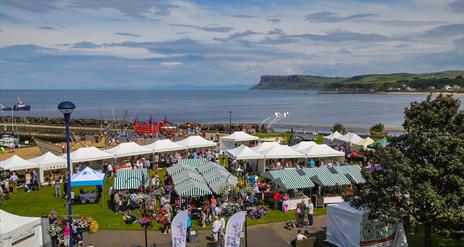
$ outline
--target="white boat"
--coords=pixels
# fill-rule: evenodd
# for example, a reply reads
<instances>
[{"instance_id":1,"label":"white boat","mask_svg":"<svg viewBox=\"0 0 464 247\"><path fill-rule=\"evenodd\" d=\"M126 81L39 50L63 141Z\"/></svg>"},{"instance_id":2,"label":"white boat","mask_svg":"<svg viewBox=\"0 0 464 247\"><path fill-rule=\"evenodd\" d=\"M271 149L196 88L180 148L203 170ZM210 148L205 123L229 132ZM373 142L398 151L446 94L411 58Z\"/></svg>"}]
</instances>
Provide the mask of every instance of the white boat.
<instances>
[{"instance_id":1,"label":"white boat","mask_svg":"<svg viewBox=\"0 0 464 247\"><path fill-rule=\"evenodd\" d=\"M16 137L12 135L7 134L3 134L0 140L0 146L6 147L9 148L15 148L19 146L19 137Z\"/></svg>"}]
</instances>

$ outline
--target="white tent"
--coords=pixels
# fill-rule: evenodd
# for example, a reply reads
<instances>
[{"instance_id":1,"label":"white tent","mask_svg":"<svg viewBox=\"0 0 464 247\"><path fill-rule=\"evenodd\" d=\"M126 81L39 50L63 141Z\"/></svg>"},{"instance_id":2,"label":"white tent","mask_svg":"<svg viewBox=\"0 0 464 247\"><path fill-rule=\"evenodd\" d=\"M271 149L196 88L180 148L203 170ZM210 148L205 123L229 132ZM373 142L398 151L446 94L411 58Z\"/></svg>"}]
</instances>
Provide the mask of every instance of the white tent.
<instances>
[{"instance_id":1,"label":"white tent","mask_svg":"<svg viewBox=\"0 0 464 247\"><path fill-rule=\"evenodd\" d=\"M250 141L255 141L259 139L258 137L254 136L251 135L243 131L237 131L227 136L222 137L219 139L230 140L231 140L235 142Z\"/></svg>"},{"instance_id":2,"label":"white tent","mask_svg":"<svg viewBox=\"0 0 464 247\"><path fill-rule=\"evenodd\" d=\"M313 141L303 141L293 146L291 146L291 148L297 151L299 151L309 148L314 145L315 145L317 144Z\"/></svg>"},{"instance_id":3,"label":"white tent","mask_svg":"<svg viewBox=\"0 0 464 247\"><path fill-rule=\"evenodd\" d=\"M249 160L260 159L264 159L264 155L261 154L242 144L238 147L233 149L226 150L226 153L234 158L234 159L239 160Z\"/></svg>"},{"instance_id":4,"label":"white tent","mask_svg":"<svg viewBox=\"0 0 464 247\"><path fill-rule=\"evenodd\" d=\"M294 150L290 147L286 145L279 145L281 144L271 147L271 148L261 152L259 153L263 154L266 159L280 159L299 158L305 158L305 155L299 152Z\"/></svg>"},{"instance_id":5,"label":"white tent","mask_svg":"<svg viewBox=\"0 0 464 247\"><path fill-rule=\"evenodd\" d=\"M383 222L369 222L367 216L367 210L359 210L346 203L339 203L337 204L329 204L327 207L327 215L326 219L327 223L327 228L326 237L329 242L338 246L350 247L365 246L408 246L406 238L402 224L393 225L389 225Z\"/></svg>"},{"instance_id":6,"label":"white tent","mask_svg":"<svg viewBox=\"0 0 464 247\"><path fill-rule=\"evenodd\" d=\"M158 140L153 143L143 146L151 150L155 153L173 152L174 151L185 150L185 147L184 147L179 144L174 142L169 139L164 139L166 140Z\"/></svg>"},{"instance_id":7,"label":"white tent","mask_svg":"<svg viewBox=\"0 0 464 247\"><path fill-rule=\"evenodd\" d=\"M344 157L345 153L341 151L338 151L325 144L317 144L309 147L307 147L309 148L298 150L309 158L317 158L336 157Z\"/></svg>"},{"instance_id":8,"label":"white tent","mask_svg":"<svg viewBox=\"0 0 464 247\"><path fill-rule=\"evenodd\" d=\"M368 137L365 138L361 140L363 141L361 141L353 144L356 146L358 146L362 149L367 149L367 147L368 145L373 143L375 142L372 138Z\"/></svg>"},{"instance_id":9,"label":"white tent","mask_svg":"<svg viewBox=\"0 0 464 247\"><path fill-rule=\"evenodd\" d=\"M329 135L323 137L324 141L324 143L329 144L336 138L343 136L342 134L337 131L336 131L334 132L333 132Z\"/></svg>"},{"instance_id":10,"label":"white tent","mask_svg":"<svg viewBox=\"0 0 464 247\"><path fill-rule=\"evenodd\" d=\"M70 158L73 163L86 162L93 161L110 159L114 159L116 155L97 149L99 148L93 147L84 147L76 150L70 154ZM64 155L64 158L66 158L66 155Z\"/></svg>"},{"instance_id":11,"label":"white tent","mask_svg":"<svg viewBox=\"0 0 464 247\"><path fill-rule=\"evenodd\" d=\"M122 143L112 148L104 150L106 152L112 154L117 158L134 156L148 154L154 153L151 149L141 146L134 142L128 142L126 143Z\"/></svg>"},{"instance_id":12,"label":"white tent","mask_svg":"<svg viewBox=\"0 0 464 247\"><path fill-rule=\"evenodd\" d=\"M0 170L7 170L14 171L18 170L35 169L39 168L39 164L24 159L16 155L13 155L13 156L3 161L0 161Z\"/></svg>"},{"instance_id":13,"label":"white tent","mask_svg":"<svg viewBox=\"0 0 464 247\"><path fill-rule=\"evenodd\" d=\"M176 142L176 143L188 149L200 148L215 147L216 145L216 143L205 139L200 136L190 136L178 142Z\"/></svg>"},{"instance_id":14,"label":"white tent","mask_svg":"<svg viewBox=\"0 0 464 247\"><path fill-rule=\"evenodd\" d=\"M8 247L12 246L17 247L43 246L42 233L41 221L39 217L26 217L14 215L0 209L0 246L4 247Z\"/></svg>"},{"instance_id":15,"label":"white tent","mask_svg":"<svg viewBox=\"0 0 464 247\"><path fill-rule=\"evenodd\" d=\"M346 143L351 145L355 143L357 143L363 141L363 138L354 133L348 133L344 135L339 137L334 138L334 141L337 142L342 143Z\"/></svg>"},{"instance_id":16,"label":"white tent","mask_svg":"<svg viewBox=\"0 0 464 247\"><path fill-rule=\"evenodd\" d=\"M40 178L40 182L44 184L44 171L49 170L63 169L67 168L67 160L62 157L57 156L50 152L48 152L38 157L31 159L28 160L30 161L39 164L40 172L39 171Z\"/></svg>"},{"instance_id":17,"label":"white tent","mask_svg":"<svg viewBox=\"0 0 464 247\"><path fill-rule=\"evenodd\" d=\"M270 149L275 146L279 146L280 144L276 142L263 142L252 148L250 148L254 151L261 153L266 151Z\"/></svg>"}]
</instances>

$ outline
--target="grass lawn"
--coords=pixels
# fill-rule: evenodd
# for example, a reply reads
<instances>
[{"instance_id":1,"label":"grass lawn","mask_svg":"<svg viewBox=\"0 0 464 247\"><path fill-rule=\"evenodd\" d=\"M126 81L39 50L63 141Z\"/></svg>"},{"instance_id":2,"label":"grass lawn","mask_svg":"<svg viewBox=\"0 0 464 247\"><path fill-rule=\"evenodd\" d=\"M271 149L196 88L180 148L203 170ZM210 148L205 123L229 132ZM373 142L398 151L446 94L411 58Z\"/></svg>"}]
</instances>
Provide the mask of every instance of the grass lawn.
<instances>
[{"instance_id":1,"label":"grass lawn","mask_svg":"<svg viewBox=\"0 0 464 247\"><path fill-rule=\"evenodd\" d=\"M460 241L460 240L447 237L436 234L437 233L432 233L432 246L437 247L464 247L464 241ZM413 247L418 246L423 246L424 240L424 233L423 231L419 231L415 233L417 234L407 236L408 244L408 245Z\"/></svg>"},{"instance_id":2,"label":"grass lawn","mask_svg":"<svg viewBox=\"0 0 464 247\"><path fill-rule=\"evenodd\" d=\"M288 144L289 141L292 136L292 133L273 133L269 134L265 133L256 133L256 137L257 136L260 138L272 138L279 137L283 138L282 144Z\"/></svg>"}]
</instances>

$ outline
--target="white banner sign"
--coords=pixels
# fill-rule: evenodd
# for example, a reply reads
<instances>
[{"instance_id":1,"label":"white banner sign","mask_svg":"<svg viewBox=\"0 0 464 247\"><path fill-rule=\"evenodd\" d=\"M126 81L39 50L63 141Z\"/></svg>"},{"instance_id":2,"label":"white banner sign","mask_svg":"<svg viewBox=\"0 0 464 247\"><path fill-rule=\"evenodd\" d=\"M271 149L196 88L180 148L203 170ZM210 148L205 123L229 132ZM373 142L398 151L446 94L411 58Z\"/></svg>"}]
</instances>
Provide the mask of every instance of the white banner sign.
<instances>
[{"instance_id":1,"label":"white banner sign","mask_svg":"<svg viewBox=\"0 0 464 247\"><path fill-rule=\"evenodd\" d=\"M240 237L244 223L245 223L246 212L242 211L237 213L230 217L229 221L227 223L225 238L225 247L239 247L240 245Z\"/></svg>"},{"instance_id":2,"label":"white banner sign","mask_svg":"<svg viewBox=\"0 0 464 247\"><path fill-rule=\"evenodd\" d=\"M176 215L171 224L171 230L172 246L175 247L186 247L187 227L188 214L187 210L185 210L180 213Z\"/></svg>"}]
</instances>

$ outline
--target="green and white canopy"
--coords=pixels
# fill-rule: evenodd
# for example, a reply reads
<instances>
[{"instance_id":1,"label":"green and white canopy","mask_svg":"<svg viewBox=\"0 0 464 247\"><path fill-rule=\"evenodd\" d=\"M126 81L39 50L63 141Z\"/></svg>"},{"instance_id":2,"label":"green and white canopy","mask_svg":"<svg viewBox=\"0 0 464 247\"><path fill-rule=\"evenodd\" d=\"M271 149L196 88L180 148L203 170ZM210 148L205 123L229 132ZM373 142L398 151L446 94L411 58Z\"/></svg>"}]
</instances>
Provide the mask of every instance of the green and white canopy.
<instances>
[{"instance_id":1,"label":"green and white canopy","mask_svg":"<svg viewBox=\"0 0 464 247\"><path fill-rule=\"evenodd\" d=\"M193 168L197 168L202 166L206 164L208 161L209 160L205 159L201 158L203 159L180 159L177 163L186 166L188 166Z\"/></svg>"},{"instance_id":2,"label":"green and white canopy","mask_svg":"<svg viewBox=\"0 0 464 247\"><path fill-rule=\"evenodd\" d=\"M303 173L310 177L313 182L321 186L329 186L344 185L348 185L351 183L350 182L344 175L336 173L332 173L327 167L318 167L314 168L305 168L301 169Z\"/></svg>"},{"instance_id":3,"label":"green and white canopy","mask_svg":"<svg viewBox=\"0 0 464 247\"><path fill-rule=\"evenodd\" d=\"M359 166L355 165L346 165L342 166L339 166L335 167L338 173L342 174L348 178L351 182L357 184L361 184L366 182L361 172L361 168Z\"/></svg>"},{"instance_id":4,"label":"green and white canopy","mask_svg":"<svg viewBox=\"0 0 464 247\"><path fill-rule=\"evenodd\" d=\"M270 179L280 187L287 190L295 189L299 189L310 188L315 186L311 180L310 177L298 172L298 170L294 168L288 168L290 169L274 170L267 171L262 175L266 178Z\"/></svg>"},{"instance_id":5,"label":"green and white canopy","mask_svg":"<svg viewBox=\"0 0 464 247\"><path fill-rule=\"evenodd\" d=\"M184 182L177 185L175 185L174 189L176 193L180 196L201 196L210 195L213 193L212 192L206 184L200 183L193 180L188 180Z\"/></svg>"},{"instance_id":6,"label":"green and white canopy","mask_svg":"<svg viewBox=\"0 0 464 247\"><path fill-rule=\"evenodd\" d=\"M185 172L189 171L193 171L196 172L196 170L194 168L180 164L177 164L167 168L167 173L172 176L176 175L176 174Z\"/></svg>"},{"instance_id":7,"label":"green and white canopy","mask_svg":"<svg viewBox=\"0 0 464 247\"><path fill-rule=\"evenodd\" d=\"M116 190L132 189L136 189L140 188L141 185L144 181L146 187L149 183L149 178L147 174L147 170L145 169L121 169L116 172L116 177L114 181L113 188Z\"/></svg>"},{"instance_id":8,"label":"green and white canopy","mask_svg":"<svg viewBox=\"0 0 464 247\"><path fill-rule=\"evenodd\" d=\"M186 170L185 172L178 173L172 176L172 179L175 186L179 184L187 181L192 180L199 183L205 183L205 179L199 174L195 171Z\"/></svg>"}]
</instances>

